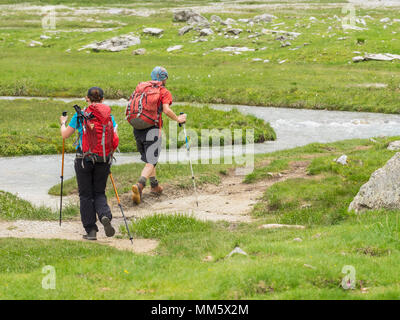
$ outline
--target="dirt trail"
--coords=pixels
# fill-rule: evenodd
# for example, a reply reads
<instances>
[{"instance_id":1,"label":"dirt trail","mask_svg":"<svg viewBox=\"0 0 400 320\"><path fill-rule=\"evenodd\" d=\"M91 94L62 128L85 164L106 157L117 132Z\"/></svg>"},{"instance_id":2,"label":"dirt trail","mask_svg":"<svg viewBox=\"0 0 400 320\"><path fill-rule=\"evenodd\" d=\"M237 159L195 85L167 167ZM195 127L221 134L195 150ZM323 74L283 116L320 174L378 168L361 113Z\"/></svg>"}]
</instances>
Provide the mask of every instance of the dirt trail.
<instances>
[{"instance_id":1,"label":"dirt trail","mask_svg":"<svg viewBox=\"0 0 400 320\"><path fill-rule=\"evenodd\" d=\"M14 237L19 238L51 239L74 240L83 241L82 236L84 232L81 222L78 220L74 220L64 221L60 228L58 221L38 221L16 220L18 221L0 222L0 238ZM107 238L101 225L98 222L99 232L97 235L98 240L92 242L111 246L121 250L126 250L138 253L150 253L158 246L158 241L151 239L139 239L135 238L132 245L129 239ZM120 218L113 219L113 224L118 234L119 226L124 221Z\"/></svg>"},{"instance_id":2,"label":"dirt trail","mask_svg":"<svg viewBox=\"0 0 400 320\"><path fill-rule=\"evenodd\" d=\"M249 184L243 183L243 176L234 175L233 172L222 178L220 185L207 185L198 189L198 199L199 207L196 206L196 198L192 189L189 190L184 193L171 190L171 187L167 187L163 195L159 197L151 195L149 191L145 189L143 196L143 202L138 206L132 203L130 194L123 195L122 200L125 210L126 217L140 218L158 213L163 214L174 213L178 213L191 215L200 220L215 221L225 221L234 223L243 222L252 222L253 218L249 215L253 206L263 194L267 188L278 182L290 179L307 177L306 171L309 161L292 162L289 169L280 173L275 173L268 179Z\"/></svg>"},{"instance_id":3,"label":"dirt trail","mask_svg":"<svg viewBox=\"0 0 400 320\"><path fill-rule=\"evenodd\" d=\"M143 202L138 206L132 203L130 194L125 194L121 196L125 214L129 220L140 218L158 213L162 214L179 213L191 215L201 220L216 221L225 221L233 223L244 222L250 222L254 219L250 215L253 206L265 191L269 187L278 182L295 178L307 178L306 170L309 161L292 162L289 169L280 173L272 174L270 178L251 184L242 184L243 176L234 175L233 172L222 178L221 185L206 185L199 189L199 207L196 207L195 198L191 189L184 192L175 190L171 187L167 186L163 195L159 197L152 196L147 189L143 196ZM64 221L60 227L57 221L33 221L21 220L5 222L0 222L0 238L10 237L46 239L82 240L83 229L79 217L72 220ZM97 243L111 246L121 250L127 250L137 253L152 253L158 245L158 241L153 239L134 239L133 246L128 239L114 238L107 238L100 223ZM113 223L118 235L119 227L124 223L116 203L111 200L111 204L114 215Z\"/></svg>"}]
</instances>

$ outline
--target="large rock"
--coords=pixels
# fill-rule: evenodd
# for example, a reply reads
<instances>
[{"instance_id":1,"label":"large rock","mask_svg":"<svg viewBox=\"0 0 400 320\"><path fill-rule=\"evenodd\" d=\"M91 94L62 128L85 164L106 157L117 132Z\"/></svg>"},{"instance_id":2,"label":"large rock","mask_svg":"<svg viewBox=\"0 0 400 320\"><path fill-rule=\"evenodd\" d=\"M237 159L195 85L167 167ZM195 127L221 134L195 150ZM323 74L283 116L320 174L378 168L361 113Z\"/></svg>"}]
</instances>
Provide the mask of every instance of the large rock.
<instances>
[{"instance_id":1,"label":"large rock","mask_svg":"<svg viewBox=\"0 0 400 320\"><path fill-rule=\"evenodd\" d=\"M218 16L216 15L212 15L210 18L211 22L215 23L219 23L223 20Z\"/></svg>"},{"instance_id":2,"label":"large rock","mask_svg":"<svg viewBox=\"0 0 400 320\"><path fill-rule=\"evenodd\" d=\"M174 15L173 20L177 22L187 22L190 18L199 14L190 9L186 9L182 10L174 12Z\"/></svg>"},{"instance_id":3,"label":"large rock","mask_svg":"<svg viewBox=\"0 0 400 320\"><path fill-rule=\"evenodd\" d=\"M377 170L372 174L369 181L361 187L358 193L350 205L349 210L354 210L358 212L369 209L390 209L388 210L400 209L400 153L396 153L386 164L384 167Z\"/></svg>"},{"instance_id":4,"label":"large rock","mask_svg":"<svg viewBox=\"0 0 400 320\"><path fill-rule=\"evenodd\" d=\"M163 33L163 29L155 28L145 28L144 30L143 28L143 33L146 34L154 36L158 36L162 34Z\"/></svg>"},{"instance_id":5,"label":"large rock","mask_svg":"<svg viewBox=\"0 0 400 320\"><path fill-rule=\"evenodd\" d=\"M276 16L268 14L264 14L256 16L252 19L252 21L257 22L271 22L272 20L277 18Z\"/></svg>"},{"instance_id":6,"label":"large rock","mask_svg":"<svg viewBox=\"0 0 400 320\"><path fill-rule=\"evenodd\" d=\"M210 25L209 21L204 17L200 15L195 15L197 16L193 16L186 22L190 25L196 25L202 27L209 27Z\"/></svg>"},{"instance_id":7,"label":"large rock","mask_svg":"<svg viewBox=\"0 0 400 320\"><path fill-rule=\"evenodd\" d=\"M174 45L176 46L169 47L167 50L167 52L170 52L179 50L183 48L183 45Z\"/></svg>"},{"instance_id":8,"label":"large rock","mask_svg":"<svg viewBox=\"0 0 400 320\"><path fill-rule=\"evenodd\" d=\"M131 53L134 55L144 55L146 53L146 49L144 48L140 48L135 50Z\"/></svg>"},{"instance_id":9,"label":"large rock","mask_svg":"<svg viewBox=\"0 0 400 320\"><path fill-rule=\"evenodd\" d=\"M181 36L182 36L187 33L193 29L193 27L189 25L190 26L185 26L180 29L179 30L178 34Z\"/></svg>"},{"instance_id":10,"label":"large rock","mask_svg":"<svg viewBox=\"0 0 400 320\"><path fill-rule=\"evenodd\" d=\"M400 140L396 140L398 141L394 141L390 142L387 148L388 150L395 151L399 151L400 149Z\"/></svg>"},{"instance_id":11,"label":"large rock","mask_svg":"<svg viewBox=\"0 0 400 320\"><path fill-rule=\"evenodd\" d=\"M231 18L227 18L226 20L219 22L222 24L220 25L224 25L228 26L236 24L236 21L235 20Z\"/></svg>"},{"instance_id":12,"label":"large rock","mask_svg":"<svg viewBox=\"0 0 400 320\"><path fill-rule=\"evenodd\" d=\"M227 30L226 33L229 33L234 35L238 35L244 30L237 28L231 28Z\"/></svg>"},{"instance_id":13,"label":"large rock","mask_svg":"<svg viewBox=\"0 0 400 320\"><path fill-rule=\"evenodd\" d=\"M204 27L208 27L209 25L209 21L203 16L197 13L190 9L186 9L174 12L174 21L181 22L186 22L191 25L199 25Z\"/></svg>"},{"instance_id":14,"label":"large rock","mask_svg":"<svg viewBox=\"0 0 400 320\"><path fill-rule=\"evenodd\" d=\"M122 36L115 37L99 42L95 42L85 46L79 49L79 51L86 49L91 49L95 51L105 51L118 52L126 49L132 46L140 44L140 40L138 37L131 35L120 35Z\"/></svg>"},{"instance_id":15,"label":"large rock","mask_svg":"<svg viewBox=\"0 0 400 320\"><path fill-rule=\"evenodd\" d=\"M200 32L200 36L207 36L212 35L215 33L211 30L213 29L207 28L203 28L205 29L201 29Z\"/></svg>"}]
</instances>

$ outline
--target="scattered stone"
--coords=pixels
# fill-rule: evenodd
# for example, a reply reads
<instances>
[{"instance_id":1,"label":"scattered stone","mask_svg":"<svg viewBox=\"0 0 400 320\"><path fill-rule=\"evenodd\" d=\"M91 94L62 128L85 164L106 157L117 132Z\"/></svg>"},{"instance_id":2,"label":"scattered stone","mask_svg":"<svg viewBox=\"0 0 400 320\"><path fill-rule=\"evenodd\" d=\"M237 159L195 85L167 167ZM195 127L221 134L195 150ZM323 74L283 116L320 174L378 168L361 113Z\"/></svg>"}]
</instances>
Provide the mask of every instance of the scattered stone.
<instances>
[{"instance_id":1,"label":"scattered stone","mask_svg":"<svg viewBox=\"0 0 400 320\"><path fill-rule=\"evenodd\" d=\"M341 37L337 39L340 40L340 41L348 39L350 37Z\"/></svg>"},{"instance_id":2,"label":"scattered stone","mask_svg":"<svg viewBox=\"0 0 400 320\"><path fill-rule=\"evenodd\" d=\"M105 51L118 52L126 49L132 46L140 44L140 40L138 37L130 35L120 35L122 36L115 37L99 42L95 42L90 44L83 47L78 50L79 51L87 49L91 49L95 51Z\"/></svg>"},{"instance_id":3,"label":"scattered stone","mask_svg":"<svg viewBox=\"0 0 400 320\"><path fill-rule=\"evenodd\" d=\"M145 28L144 30L143 28L143 33L146 34L154 36L158 36L162 34L164 31L163 29L155 28Z\"/></svg>"},{"instance_id":4,"label":"scattered stone","mask_svg":"<svg viewBox=\"0 0 400 320\"><path fill-rule=\"evenodd\" d=\"M377 61L387 61L400 60L400 55L387 53L383 54L379 53L380 54L368 54L368 53L363 56L364 57L358 56L353 58L354 63L355 62L368 61L372 60Z\"/></svg>"},{"instance_id":5,"label":"scattered stone","mask_svg":"<svg viewBox=\"0 0 400 320\"><path fill-rule=\"evenodd\" d=\"M29 47L33 47L42 46L43 44L43 43L38 41L32 40L31 41L29 44Z\"/></svg>"},{"instance_id":6,"label":"scattered stone","mask_svg":"<svg viewBox=\"0 0 400 320\"><path fill-rule=\"evenodd\" d=\"M236 24L236 21L235 20L231 18L228 18L224 21L219 22L223 25L226 25L227 26Z\"/></svg>"},{"instance_id":7,"label":"scattered stone","mask_svg":"<svg viewBox=\"0 0 400 320\"><path fill-rule=\"evenodd\" d=\"M304 267L309 268L314 270L317 268L313 266L308 264L304 264Z\"/></svg>"},{"instance_id":8,"label":"scattered stone","mask_svg":"<svg viewBox=\"0 0 400 320\"><path fill-rule=\"evenodd\" d=\"M42 35L41 34L40 39L46 40L51 39L51 37L46 35Z\"/></svg>"},{"instance_id":9,"label":"scattered stone","mask_svg":"<svg viewBox=\"0 0 400 320\"><path fill-rule=\"evenodd\" d=\"M387 84L381 83L366 83L362 84L359 84L353 85L357 87L370 88L387 88L388 86Z\"/></svg>"},{"instance_id":10,"label":"scattered stone","mask_svg":"<svg viewBox=\"0 0 400 320\"><path fill-rule=\"evenodd\" d=\"M345 24L341 26L344 28L342 29L347 30L352 30L361 31L368 30L368 28L364 28L353 25L349 25Z\"/></svg>"},{"instance_id":11,"label":"scattered stone","mask_svg":"<svg viewBox=\"0 0 400 320\"><path fill-rule=\"evenodd\" d=\"M317 18L316 18L312 16L312 17L309 18L310 21L317 21Z\"/></svg>"},{"instance_id":12,"label":"scattered stone","mask_svg":"<svg viewBox=\"0 0 400 320\"><path fill-rule=\"evenodd\" d=\"M205 38L201 38L199 39L198 39L190 41L190 43L206 42L209 40Z\"/></svg>"},{"instance_id":13,"label":"scattered stone","mask_svg":"<svg viewBox=\"0 0 400 320\"><path fill-rule=\"evenodd\" d=\"M240 34L243 30L238 28L231 28L230 30L229 28L226 32L231 34L236 35Z\"/></svg>"},{"instance_id":14,"label":"scattered stone","mask_svg":"<svg viewBox=\"0 0 400 320\"><path fill-rule=\"evenodd\" d=\"M179 30L178 34L181 36L182 36L192 30L194 28L191 26L185 26L180 29Z\"/></svg>"},{"instance_id":15,"label":"scattered stone","mask_svg":"<svg viewBox=\"0 0 400 320\"><path fill-rule=\"evenodd\" d=\"M281 64L285 63L287 60L279 60L278 63Z\"/></svg>"},{"instance_id":16,"label":"scattered stone","mask_svg":"<svg viewBox=\"0 0 400 320\"><path fill-rule=\"evenodd\" d=\"M296 225L278 224L265 224L258 227L260 229L277 229L284 228L301 229L305 229L305 226L300 225Z\"/></svg>"},{"instance_id":17,"label":"scattered stone","mask_svg":"<svg viewBox=\"0 0 400 320\"><path fill-rule=\"evenodd\" d=\"M235 254L240 254L248 256L247 255L247 253L243 251L240 247L237 247L229 253L227 257L228 258Z\"/></svg>"},{"instance_id":18,"label":"scattered stone","mask_svg":"<svg viewBox=\"0 0 400 320\"><path fill-rule=\"evenodd\" d=\"M271 60L266 59L262 62L265 63L269 63L270 61Z\"/></svg>"},{"instance_id":19,"label":"scattered stone","mask_svg":"<svg viewBox=\"0 0 400 320\"><path fill-rule=\"evenodd\" d=\"M247 23L251 20L247 19L238 19L238 22L245 23Z\"/></svg>"},{"instance_id":20,"label":"scattered stone","mask_svg":"<svg viewBox=\"0 0 400 320\"><path fill-rule=\"evenodd\" d=\"M387 17L382 19L381 18L380 22L384 23L388 23L392 20L391 19Z\"/></svg>"},{"instance_id":21,"label":"scattered stone","mask_svg":"<svg viewBox=\"0 0 400 320\"><path fill-rule=\"evenodd\" d=\"M386 164L385 166L375 171L371 176L368 182L361 187L358 193L350 205L349 210L354 210L358 212L365 210L377 210L381 209L394 210L400 210L400 153L396 153Z\"/></svg>"},{"instance_id":22,"label":"scattered stone","mask_svg":"<svg viewBox=\"0 0 400 320\"><path fill-rule=\"evenodd\" d=\"M212 29L208 28L203 28L205 29L201 29L200 32L200 36L206 36L213 35L214 33Z\"/></svg>"},{"instance_id":23,"label":"scattered stone","mask_svg":"<svg viewBox=\"0 0 400 320\"><path fill-rule=\"evenodd\" d=\"M213 261L213 257L209 255L210 256L206 256L205 259L204 257L202 261L205 262L209 262Z\"/></svg>"},{"instance_id":24,"label":"scattered stone","mask_svg":"<svg viewBox=\"0 0 400 320\"><path fill-rule=\"evenodd\" d=\"M134 55L144 55L146 53L146 49L142 48L140 48L135 50L131 53Z\"/></svg>"},{"instance_id":25,"label":"scattered stone","mask_svg":"<svg viewBox=\"0 0 400 320\"><path fill-rule=\"evenodd\" d=\"M348 159L347 155L343 155L337 159L334 160L335 162L343 165L347 165L347 159Z\"/></svg>"},{"instance_id":26,"label":"scattered stone","mask_svg":"<svg viewBox=\"0 0 400 320\"><path fill-rule=\"evenodd\" d=\"M274 39L277 41L286 41L288 38L286 36L282 35L279 36Z\"/></svg>"},{"instance_id":27,"label":"scattered stone","mask_svg":"<svg viewBox=\"0 0 400 320\"><path fill-rule=\"evenodd\" d=\"M233 47L227 46L229 47L215 48L211 51L231 52L244 52L255 51L255 49L246 47Z\"/></svg>"},{"instance_id":28,"label":"scattered stone","mask_svg":"<svg viewBox=\"0 0 400 320\"><path fill-rule=\"evenodd\" d=\"M276 30L266 29L262 29L261 33L262 32L264 34L282 34L287 36L292 37L293 40L302 34L297 32L293 32L282 30Z\"/></svg>"},{"instance_id":29,"label":"scattered stone","mask_svg":"<svg viewBox=\"0 0 400 320\"><path fill-rule=\"evenodd\" d=\"M272 21L272 20L277 18L276 16L269 14L264 14L256 16L252 19L252 21L257 23L264 22L268 23Z\"/></svg>"},{"instance_id":30,"label":"scattered stone","mask_svg":"<svg viewBox=\"0 0 400 320\"><path fill-rule=\"evenodd\" d=\"M190 25L196 25L202 27L210 27L210 23L209 22L206 18L200 15L195 15L191 17L190 17L188 21L186 22Z\"/></svg>"},{"instance_id":31,"label":"scattered stone","mask_svg":"<svg viewBox=\"0 0 400 320\"><path fill-rule=\"evenodd\" d=\"M399 151L400 149L400 140L395 141L391 142L390 142L387 148L388 150L395 151Z\"/></svg>"},{"instance_id":32,"label":"scattered stone","mask_svg":"<svg viewBox=\"0 0 400 320\"><path fill-rule=\"evenodd\" d=\"M70 53L71 51L70 47L69 49L68 49L64 52Z\"/></svg>"},{"instance_id":33,"label":"scattered stone","mask_svg":"<svg viewBox=\"0 0 400 320\"><path fill-rule=\"evenodd\" d=\"M320 233L318 233L314 235L313 234L312 239L318 239L323 235Z\"/></svg>"},{"instance_id":34,"label":"scattered stone","mask_svg":"<svg viewBox=\"0 0 400 320\"><path fill-rule=\"evenodd\" d=\"M365 20L361 18L357 18L356 21L356 23L361 24L365 26L366 26L366 21Z\"/></svg>"},{"instance_id":35,"label":"scattered stone","mask_svg":"<svg viewBox=\"0 0 400 320\"><path fill-rule=\"evenodd\" d=\"M286 47L291 46L291 43L289 42L284 42L286 43L282 43L281 46L282 47Z\"/></svg>"},{"instance_id":36,"label":"scattered stone","mask_svg":"<svg viewBox=\"0 0 400 320\"><path fill-rule=\"evenodd\" d=\"M293 241L298 242L302 242L302 239L300 238L294 238Z\"/></svg>"},{"instance_id":37,"label":"scattered stone","mask_svg":"<svg viewBox=\"0 0 400 320\"><path fill-rule=\"evenodd\" d=\"M169 47L167 50L167 52L170 52L179 50L183 48L183 45L174 45L176 46Z\"/></svg>"},{"instance_id":38,"label":"scattered stone","mask_svg":"<svg viewBox=\"0 0 400 320\"><path fill-rule=\"evenodd\" d=\"M264 61L260 58L256 58L252 59L253 63L254 62Z\"/></svg>"},{"instance_id":39,"label":"scattered stone","mask_svg":"<svg viewBox=\"0 0 400 320\"><path fill-rule=\"evenodd\" d=\"M200 16L201 17L205 19L204 17L199 14L195 12L191 9L185 9L183 10L182 10L174 12L174 15L173 20L177 22L188 22L191 18Z\"/></svg>"},{"instance_id":40,"label":"scattered stone","mask_svg":"<svg viewBox=\"0 0 400 320\"><path fill-rule=\"evenodd\" d=\"M210 18L211 22L216 23L221 23L222 19L218 16L216 15L212 15Z\"/></svg>"},{"instance_id":41,"label":"scattered stone","mask_svg":"<svg viewBox=\"0 0 400 320\"><path fill-rule=\"evenodd\" d=\"M373 139L375 138L371 138L368 140L374 143L377 143L377 140Z\"/></svg>"},{"instance_id":42,"label":"scattered stone","mask_svg":"<svg viewBox=\"0 0 400 320\"><path fill-rule=\"evenodd\" d=\"M352 60L355 64L356 63L359 62L364 61L364 57L362 56L355 56L357 57L353 57Z\"/></svg>"}]
</instances>

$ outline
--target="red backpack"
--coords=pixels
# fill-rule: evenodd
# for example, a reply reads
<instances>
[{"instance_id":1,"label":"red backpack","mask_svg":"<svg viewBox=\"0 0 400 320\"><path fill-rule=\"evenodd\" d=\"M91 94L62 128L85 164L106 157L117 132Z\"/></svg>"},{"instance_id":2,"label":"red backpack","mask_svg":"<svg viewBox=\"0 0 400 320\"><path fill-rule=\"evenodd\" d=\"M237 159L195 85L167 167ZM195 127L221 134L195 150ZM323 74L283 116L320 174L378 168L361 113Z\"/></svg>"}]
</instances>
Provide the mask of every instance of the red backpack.
<instances>
[{"instance_id":1,"label":"red backpack","mask_svg":"<svg viewBox=\"0 0 400 320\"><path fill-rule=\"evenodd\" d=\"M82 146L83 157L89 156L95 159L101 156L106 163L107 157L111 156L111 160L114 152L117 148L119 143L119 139L117 133L115 132L111 115L111 109L109 106L102 104L92 104L84 110L84 118L82 125L83 129L82 140Z\"/></svg>"},{"instance_id":2,"label":"red backpack","mask_svg":"<svg viewBox=\"0 0 400 320\"><path fill-rule=\"evenodd\" d=\"M161 113L162 109L161 98L161 88L163 87L162 82L156 81L140 82L129 99L126 111L126 118L133 127L140 130L155 126L161 127L162 122Z\"/></svg>"}]
</instances>

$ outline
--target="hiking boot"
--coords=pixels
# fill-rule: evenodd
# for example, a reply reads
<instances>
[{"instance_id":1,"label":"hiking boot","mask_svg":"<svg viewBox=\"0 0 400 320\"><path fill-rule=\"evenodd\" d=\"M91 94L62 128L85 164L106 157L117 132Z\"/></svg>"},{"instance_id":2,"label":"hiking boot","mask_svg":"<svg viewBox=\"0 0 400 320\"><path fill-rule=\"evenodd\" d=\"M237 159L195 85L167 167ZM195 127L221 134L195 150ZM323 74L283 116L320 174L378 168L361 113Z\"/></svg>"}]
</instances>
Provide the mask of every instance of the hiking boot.
<instances>
[{"instance_id":1,"label":"hiking boot","mask_svg":"<svg viewBox=\"0 0 400 320\"><path fill-rule=\"evenodd\" d=\"M163 187L162 187L159 185L158 185L154 187L151 187L151 193L152 193L156 195L161 195L163 191Z\"/></svg>"},{"instance_id":2,"label":"hiking boot","mask_svg":"<svg viewBox=\"0 0 400 320\"><path fill-rule=\"evenodd\" d=\"M83 239L88 240L97 240L97 231L93 229L94 230L92 230L86 234L84 236L83 234Z\"/></svg>"},{"instance_id":3,"label":"hiking boot","mask_svg":"<svg viewBox=\"0 0 400 320\"><path fill-rule=\"evenodd\" d=\"M114 236L115 232L115 229L112 227L110 219L106 216L103 216L101 219L101 223L103 224L106 236L109 237L110 237Z\"/></svg>"},{"instance_id":4,"label":"hiking boot","mask_svg":"<svg viewBox=\"0 0 400 320\"><path fill-rule=\"evenodd\" d=\"M140 204L142 195L142 191L144 187L141 183L139 183L137 184L132 186L132 193L133 191L132 199L137 205Z\"/></svg>"}]
</instances>

